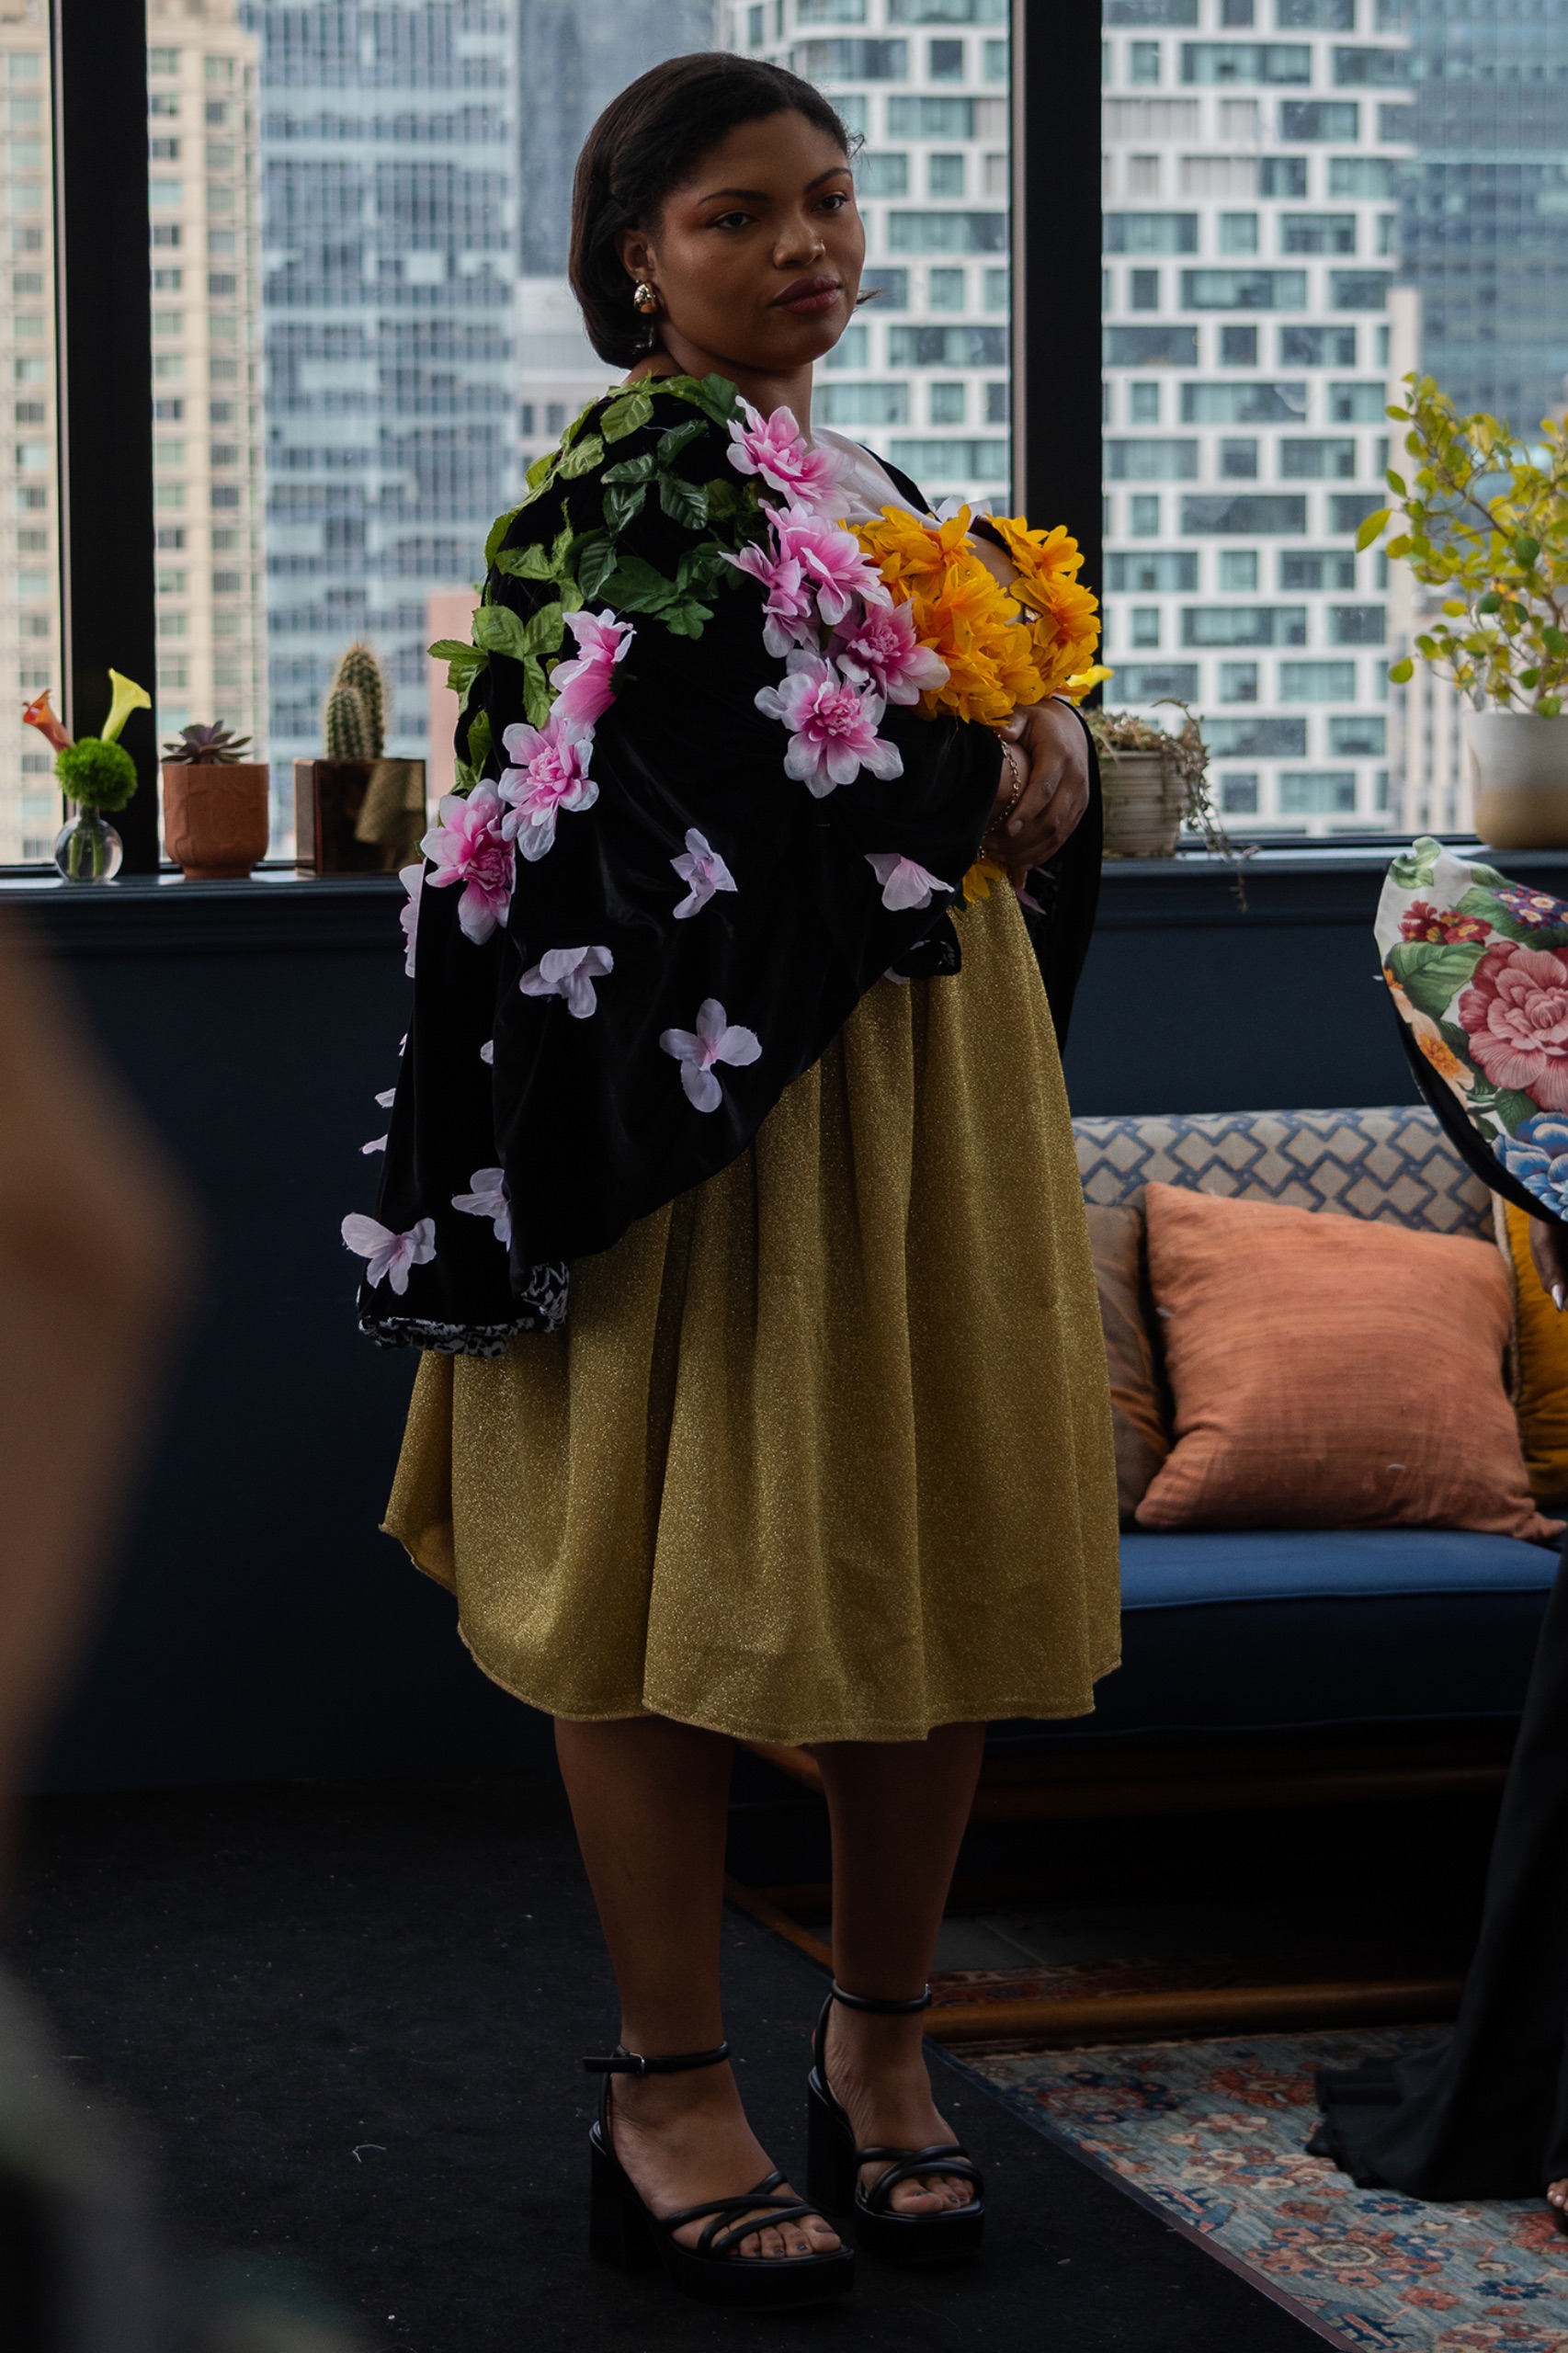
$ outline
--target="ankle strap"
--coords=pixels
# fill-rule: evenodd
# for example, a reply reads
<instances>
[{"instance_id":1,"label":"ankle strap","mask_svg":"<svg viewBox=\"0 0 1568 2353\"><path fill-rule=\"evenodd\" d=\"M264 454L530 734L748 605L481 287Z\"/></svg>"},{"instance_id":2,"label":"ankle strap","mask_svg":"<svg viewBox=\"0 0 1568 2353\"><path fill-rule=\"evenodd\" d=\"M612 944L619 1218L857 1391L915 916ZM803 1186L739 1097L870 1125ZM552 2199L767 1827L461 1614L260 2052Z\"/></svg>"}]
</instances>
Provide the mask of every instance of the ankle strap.
<instances>
[{"instance_id":1,"label":"ankle strap","mask_svg":"<svg viewBox=\"0 0 1568 2353\"><path fill-rule=\"evenodd\" d=\"M638 2076L676 2074L719 2064L729 2058L731 2048L727 2039L712 2049L696 2052L647 2056L632 2052L619 2044L609 2055L585 2055L582 2063L588 2073L605 2075L627 2074Z\"/></svg>"},{"instance_id":2,"label":"ankle strap","mask_svg":"<svg viewBox=\"0 0 1568 2353\"><path fill-rule=\"evenodd\" d=\"M931 2006L933 1998L928 1986L918 1997L901 1999L863 1995L847 1992L835 1980L832 1984L830 1998L852 2009L881 2015L910 2015L923 2011Z\"/></svg>"}]
</instances>

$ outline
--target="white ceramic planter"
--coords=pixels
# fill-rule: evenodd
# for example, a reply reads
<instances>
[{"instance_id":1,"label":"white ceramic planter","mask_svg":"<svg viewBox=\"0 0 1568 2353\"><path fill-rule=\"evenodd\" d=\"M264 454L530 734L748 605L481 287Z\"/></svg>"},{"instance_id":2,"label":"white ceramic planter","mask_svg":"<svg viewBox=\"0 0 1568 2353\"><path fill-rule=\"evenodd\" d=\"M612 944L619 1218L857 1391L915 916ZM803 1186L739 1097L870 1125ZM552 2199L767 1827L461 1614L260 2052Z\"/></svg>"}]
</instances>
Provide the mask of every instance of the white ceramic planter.
<instances>
[{"instance_id":1,"label":"white ceramic planter","mask_svg":"<svg viewBox=\"0 0 1568 2353\"><path fill-rule=\"evenodd\" d=\"M1474 790L1476 829L1483 842L1503 849L1568 847L1568 716L1547 718L1529 713L1491 710L1464 711L1463 725Z\"/></svg>"},{"instance_id":2,"label":"white ceramic planter","mask_svg":"<svg viewBox=\"0 0 1568 2353\"><path fill-rule=\"evenodd\" d=\"M1181 826L1182 792L1174 767L1157 751L1101 751L1100 768L1105 801L1104 855L1107 858L1168 858L1174 855Z\"/></svg>"}]
</instances>

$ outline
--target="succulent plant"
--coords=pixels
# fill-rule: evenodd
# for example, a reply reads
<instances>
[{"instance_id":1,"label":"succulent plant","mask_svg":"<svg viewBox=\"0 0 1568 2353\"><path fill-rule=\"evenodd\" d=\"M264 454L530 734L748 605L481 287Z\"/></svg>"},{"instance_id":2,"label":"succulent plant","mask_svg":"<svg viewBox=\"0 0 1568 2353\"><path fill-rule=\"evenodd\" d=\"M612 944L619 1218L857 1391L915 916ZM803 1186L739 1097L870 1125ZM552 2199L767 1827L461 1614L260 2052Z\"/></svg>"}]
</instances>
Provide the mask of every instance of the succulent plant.
<instances>
[{"instance_id":1,"label":"succulent plant","mask_svg":"<svg viewBox=\"0 0 1568 2353\"><path fill-rule=\"evenodd\" d=\"M358 641L341 655L325 707L324 721L327 757L379 760L384 751L387 698L384 677L371 647Z\"/></svg>"},{"instance_id":2,"label":"succulent plant","mask_svg":"<svg viewBox=\"0 0 1568 2353\"><path fill-rule=\"evenodd\" d=\"M165 745L162 758L167 764L225 765L242 762L250 745L250 737L236 737L221 723L187 725L174 740Z\"/></svg>"}]
</instances>

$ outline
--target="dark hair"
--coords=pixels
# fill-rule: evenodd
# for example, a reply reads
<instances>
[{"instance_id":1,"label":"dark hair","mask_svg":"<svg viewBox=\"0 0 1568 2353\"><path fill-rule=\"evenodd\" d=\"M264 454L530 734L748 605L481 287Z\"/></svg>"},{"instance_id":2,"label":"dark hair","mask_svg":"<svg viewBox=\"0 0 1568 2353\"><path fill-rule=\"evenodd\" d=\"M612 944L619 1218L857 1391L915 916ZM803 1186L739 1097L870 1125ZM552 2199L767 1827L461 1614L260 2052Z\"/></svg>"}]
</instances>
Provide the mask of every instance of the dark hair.
<instances>
[{"instance_id":1,"label":"dark hair","mask_svg":"<svg viewBox=\"0 0 1568 2353\"><path fill-rule=\"evenodd\" d=\"M651 225L668 193L685 181L699 160L739 125L794 109L850 153L849 134L837 112L814 86L778 66L720 51L668 59L640 76L616 97L594 124L576 163L568 273L593 348L607 361L630 366L649 348L649 330L632 302L632 283L617 249L617 237L628 229Z\"/></svg>"}]
</instances>

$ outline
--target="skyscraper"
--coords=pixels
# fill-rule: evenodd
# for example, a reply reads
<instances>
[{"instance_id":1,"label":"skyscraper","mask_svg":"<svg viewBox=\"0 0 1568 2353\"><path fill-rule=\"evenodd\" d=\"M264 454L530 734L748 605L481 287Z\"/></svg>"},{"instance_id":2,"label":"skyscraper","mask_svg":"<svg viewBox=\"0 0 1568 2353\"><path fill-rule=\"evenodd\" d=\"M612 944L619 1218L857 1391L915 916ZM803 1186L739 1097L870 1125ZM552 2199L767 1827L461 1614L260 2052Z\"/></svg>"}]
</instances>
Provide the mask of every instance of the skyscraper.
<instances>
[{"instance_id":1,"label":"skyscraper","mask_svg":"<svg viewBox=\"0 0 1568 2353\"><path fill-rule=\"evenodd\" d=\"M389 753L417 757L426 752L426 596L473 580L489 521L517 492L515 316L518 241L517 0L409 0L392 8L365 0L244 0L244 17L261 35L271 729L276 793L291 758L320 751L321 703L338 654L358 636L375 645L392 687Z\"/></svg>"},{"instance_id":2,"label":"skyscraper","mask_svg":"<svg viewBox=\"0 0 1568 2353\"><path fill-rule=\"evenodd\" d=\"M728 47L773 59L821 87L864 144L856 161L857 191L869 238L864 285L877 296L822 364L812 404L815 421L848 432L914 475L932 499L985 497L1005 507L1009 476L1008 0L726 0L724 35Z\"/></svg>"},{"instance_id":3,"label":"skyscraper","mask_svg":"<svg viewBox=\"0 0 1568 2353\"><path fill-rule=\"evenodd\" d=\"M220 722L252 738L256 757L265 757L267 738L266 623L262 550L262 408L257 150L257 41L237 23L234 0L148 0L148 85L157 634L156 720L165 736L192 722Z\"/></svg>"},{"instance_id":4,"label":"skyscraper","mask_svg":"<svg viewBox=\"0 0 1568 2353\"><path fill-rule=\"evenodd\" d=\"M1390 823L1387 560L1353 545L1362 516L1382 503L1392 349L1389 307L1397 257L1399 172L1412 144L1407 44L1390 0L1105 0L1105 334L1107 658L1117 666L1107 701L1159 715L1159 698L1175 695L1202 712L1222 812L1243 830L1357 831Z\"/></svg>"},{"instance_id":5,"label":"skyscraper","mask_svg":"<svg viewBox=\"0 0 1568 2353\"><path fill-rule=\"evenodd\" d=\"M62 671L56 442L56 394L49 15L44 0L0 0L0 181L6 212L3 256L8 301L0 309L0 378L4 384L6 436L0 445L0 686L6 710L0 734L0 863L47 859L62 821L62 800L52 778L52 755L41 738L20 725L20 708L41 689L53 688L59 711Z\"/></svg>"}]
</instances>

